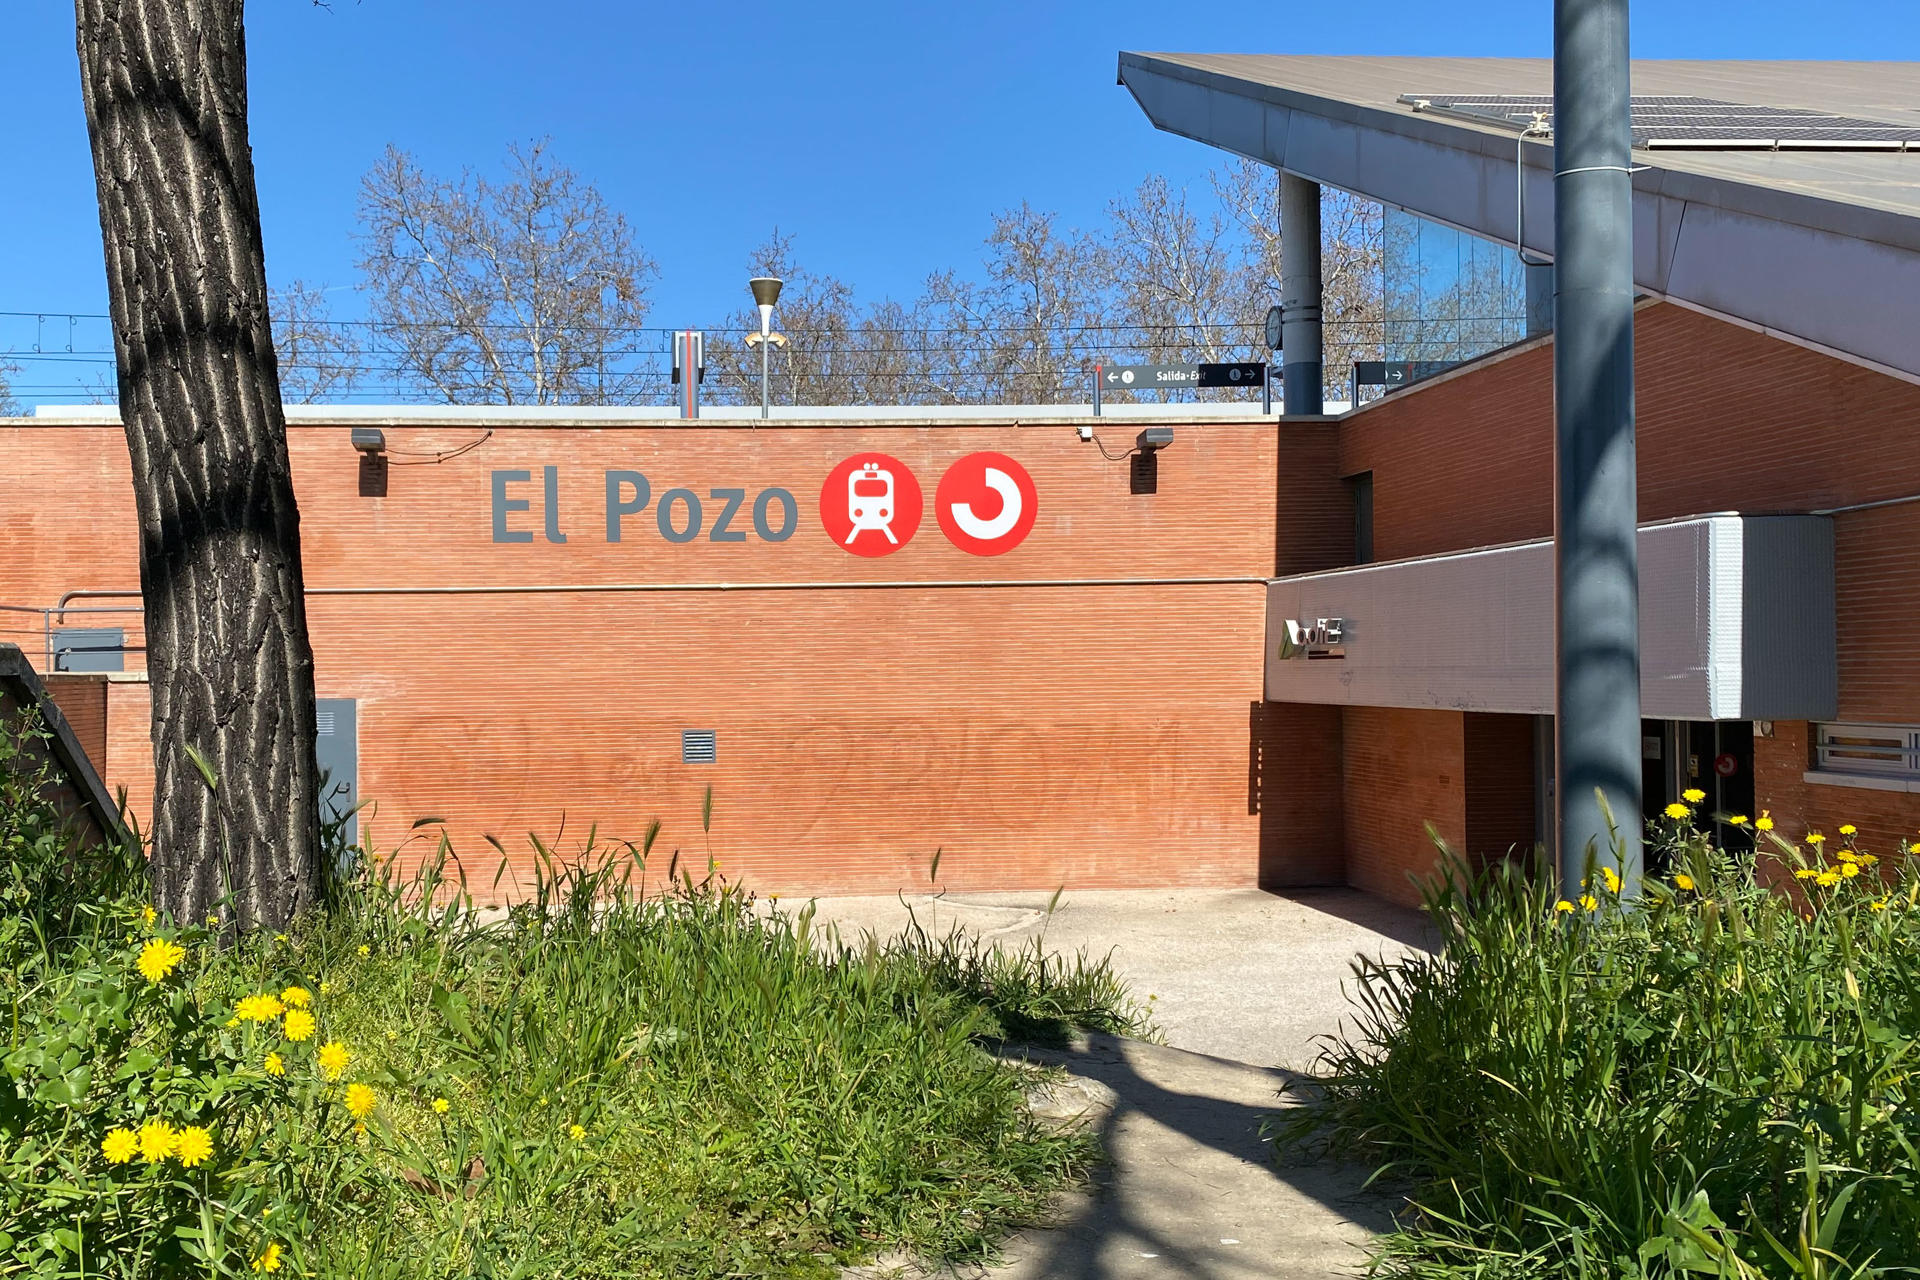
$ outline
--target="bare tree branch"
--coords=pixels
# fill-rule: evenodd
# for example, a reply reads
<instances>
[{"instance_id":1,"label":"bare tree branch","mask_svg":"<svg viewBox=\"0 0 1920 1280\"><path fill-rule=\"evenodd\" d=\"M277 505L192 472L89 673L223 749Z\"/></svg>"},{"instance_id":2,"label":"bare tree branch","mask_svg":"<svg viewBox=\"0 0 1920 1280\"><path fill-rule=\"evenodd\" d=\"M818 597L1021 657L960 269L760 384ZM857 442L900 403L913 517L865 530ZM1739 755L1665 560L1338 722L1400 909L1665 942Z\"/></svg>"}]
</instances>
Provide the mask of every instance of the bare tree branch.
<instances>
[{"instance_id":1,"label":"bare tree branch","mask_svg":"<svg viewBox=\"0 0 1920 1280\"><path fill-rule=\"evenodd\" d=\"M609 208L594 186L548 156L545 142L509 149L508 178L497 184L466 171L456 183L424 174L409 155L391 147L361 181L362 267L378 340L399 370L450 403L624 404L658 393L643 369L619 358L636 338L647 314L647 289L657 267L637 246L625 217Z\"/></svg>"}]
</instances>

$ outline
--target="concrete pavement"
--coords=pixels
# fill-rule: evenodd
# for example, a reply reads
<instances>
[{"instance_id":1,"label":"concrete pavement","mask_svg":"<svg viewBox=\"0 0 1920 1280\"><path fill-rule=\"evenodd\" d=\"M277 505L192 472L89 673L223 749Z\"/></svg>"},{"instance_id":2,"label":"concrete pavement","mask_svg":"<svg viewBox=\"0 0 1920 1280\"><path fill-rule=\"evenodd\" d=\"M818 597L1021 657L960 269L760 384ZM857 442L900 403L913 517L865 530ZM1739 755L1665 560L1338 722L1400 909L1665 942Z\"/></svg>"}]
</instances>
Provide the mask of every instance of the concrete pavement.
<instances>
[{"instance_id":1,"label":"concrete pavement","mask_svg":"<svg viewBox=\"0 0 1920 1280\"><path fill-rule=\"evenodd\" d=\"M1057 1226L1023 1232L1004 1243L1001 1262L970 1273L985 1280L1173 1280L1319 1280L1356 1274L1364 1264L1366 1240L1391 1224L1392 1197L1363 1190L1364 1168L1289 1154L1277 1163L1259 1132L1260 1119L1286 1104L1279 1093L1295 1071L1312 1066L1318 1036L1335 1032L1347 1014L1340 988L1354 954L1393 955L1430 943L1423 917L1353 892L1319 891L1282 897L1251 891L1115 891L1067 895L1049 918L1046 895L994 894L908 902L930 932L959 926L1016 946L1040 931L1052 950L1112 952L1115 966L1153 1006L1167 1045L1096 1035L1067 1050L1018 1050L1029 1061L1063 1067L1072 1077L1058 1097L1039 1099L1042 1115L1083 1115L1099 1132L1109 1160L1090 1189L1061 1198ZM852 938L863 927L886 935L906 925L908 912L898 899L822 900L817 913ZM927 1274L895 1258L848 1274L863 1277Z\"/></svg>"}]
</instances>

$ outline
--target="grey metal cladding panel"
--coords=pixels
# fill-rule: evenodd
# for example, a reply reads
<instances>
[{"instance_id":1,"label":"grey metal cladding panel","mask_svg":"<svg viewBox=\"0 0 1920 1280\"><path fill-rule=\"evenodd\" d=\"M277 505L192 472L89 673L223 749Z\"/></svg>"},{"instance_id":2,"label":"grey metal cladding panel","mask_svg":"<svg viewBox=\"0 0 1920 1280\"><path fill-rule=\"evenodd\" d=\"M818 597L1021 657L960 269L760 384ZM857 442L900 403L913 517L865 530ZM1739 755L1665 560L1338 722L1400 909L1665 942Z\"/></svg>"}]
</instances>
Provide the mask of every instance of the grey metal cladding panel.
<instances>
[{"instance_id":1,"label":"grey metal cladding panel","mask_svg":"<svg viewBox=\"0 0 1920 1280\"><path fill-rule=\"evenodd\" d=\"M1672 297L1916 375L1920 371L1920 253L1789 224L1695 205L1687 207L1665 291Z\"/></svg>"},{"instance_id":2,"label":"grey metal cladding panel","mask_svg":"<svg viewBox=\"0 0 1920 1280\"><path fill-rule=\"evenodd\" d=\"M321 804L335 816L348 813L357 802L357 701L352 699L316 699L316 712L320 731L316 738L316 763L328 775ZM348 818L346 833L349 843L357 839L357 816Z\"/></svg>"},{"instance_id":3,"label":"grey metal cladding panel","mask_svg":"<svg viewBox=\"0 0 1920 1280\"><path fill-rule=\"evenodd\" d=\"M1742 718L1829 720L1838 715L1837 628L1833 520L1825 516L1751 517L1743 522L1746 572L1743 612Z\"/></svg>"},{"instance_id":4,"label":"grey metal cladding panel","mask_svg":"<svg viewBox=\"0 0 1920 1280\"><path fill-rule=\"evenodd\" d=\"M1549 714L1553 706L1553 555L1551 542L1539 542L1280 580L1269 587L1265 695L1273 701ZM1642 700L1646 715L1660 719L1799 718L1832 679L1831 636L1824 651L1806 639L1807 627L1762 634L1739 611L1716 616L1715 598L1743 601L1750 583L1759 610L1831 619L1831 540L1807 527L1816 517L1771 517L1749 553L1740 516L1716 516L1649 526L1640 530ZM1340 617L1346 621L1344 659L1280 659L1275 648L1287 618ZM1715 689L1739 689L1739 707L1716 705ZM1736 553L1716 559L1716 543Z\"/></svg>"},{"instance_id":5,"label":"grey metal cladding panel","mask_svg":"<svg viewBox=\"0 0 1920 1280\"><path fill-rule=\"evenodd\" d=\"M56 671L82 673L121 672L125 670L125 631L120 628L69 628L55 631L52 636Z\"/></svg>"},{"instance_id":6,"label":"grey metal cladding panel","mask_svg":"<svg viewBox=\"0 0 1920 1280\"><path fill-rule=\"evenodd\" d=\"M1214 145L1251 158L1262 159L1267 157L1266 104L1244 96L1208 90L1207 97L1209 139Z\"/></svg>"}]
</instances>

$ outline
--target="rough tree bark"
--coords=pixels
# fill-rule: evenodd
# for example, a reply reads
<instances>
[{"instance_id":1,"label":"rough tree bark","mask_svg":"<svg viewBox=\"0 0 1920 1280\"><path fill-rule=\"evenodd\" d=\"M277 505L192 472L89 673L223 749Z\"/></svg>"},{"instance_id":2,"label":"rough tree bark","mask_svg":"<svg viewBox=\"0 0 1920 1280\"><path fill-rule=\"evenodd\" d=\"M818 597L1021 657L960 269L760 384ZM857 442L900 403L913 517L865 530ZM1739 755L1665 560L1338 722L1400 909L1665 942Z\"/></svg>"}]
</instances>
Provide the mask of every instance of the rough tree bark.
<instances>
[{"instance_id":1,"label":"rough tree bark","mask_svg":"<svg viewBox=\"0 0 1920 1280\"><path fill-rule=\"evenodd\" d=\"M119 404L131 455L138 514L156 776L152 866L157 902L178 918L196 920L218 911L228 930L277 926L317 899L320 871L314 693L298 526L269 313L260 222L248 136L243 0L76 0L78 50L97 186L118 369Z\"/></svg>"}]
</instances>

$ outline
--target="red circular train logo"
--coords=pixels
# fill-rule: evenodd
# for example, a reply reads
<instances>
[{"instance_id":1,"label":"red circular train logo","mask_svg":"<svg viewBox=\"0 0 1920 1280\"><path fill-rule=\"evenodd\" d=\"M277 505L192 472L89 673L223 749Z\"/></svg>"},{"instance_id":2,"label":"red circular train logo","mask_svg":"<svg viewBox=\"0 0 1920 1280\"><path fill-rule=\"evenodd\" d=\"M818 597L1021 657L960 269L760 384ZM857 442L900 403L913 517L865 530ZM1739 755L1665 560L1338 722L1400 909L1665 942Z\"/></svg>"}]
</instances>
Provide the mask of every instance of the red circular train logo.
<instances>
[{"instance_id":1,"label":"red circular train logo","mask_svg":"<svg viewBox=\"0 0 1920 1280\"><path fill-rule=\"evenodd\" d=\"M923 496L915 476L901 461L880 453L859 453L840 462L828 475L820 494L821 525L837 544L853 554L869 557L886 556L906 545L917 530L923 514Z\"/></svg>"},{"instance_id":2,"label":"red circular train logo","mask_svg":"<svg viewBox=\"0 0 1920 1280\"><path fill-rule=\"evenodd\" d=\"M1038 510L1037 489L1023 466L1003 454L984 452L967 455L950 466L938 484L935 499L937 520L952 544L975 556L996 556L1015 549L1032 529Z\"/></svg>"}]
</instances>

